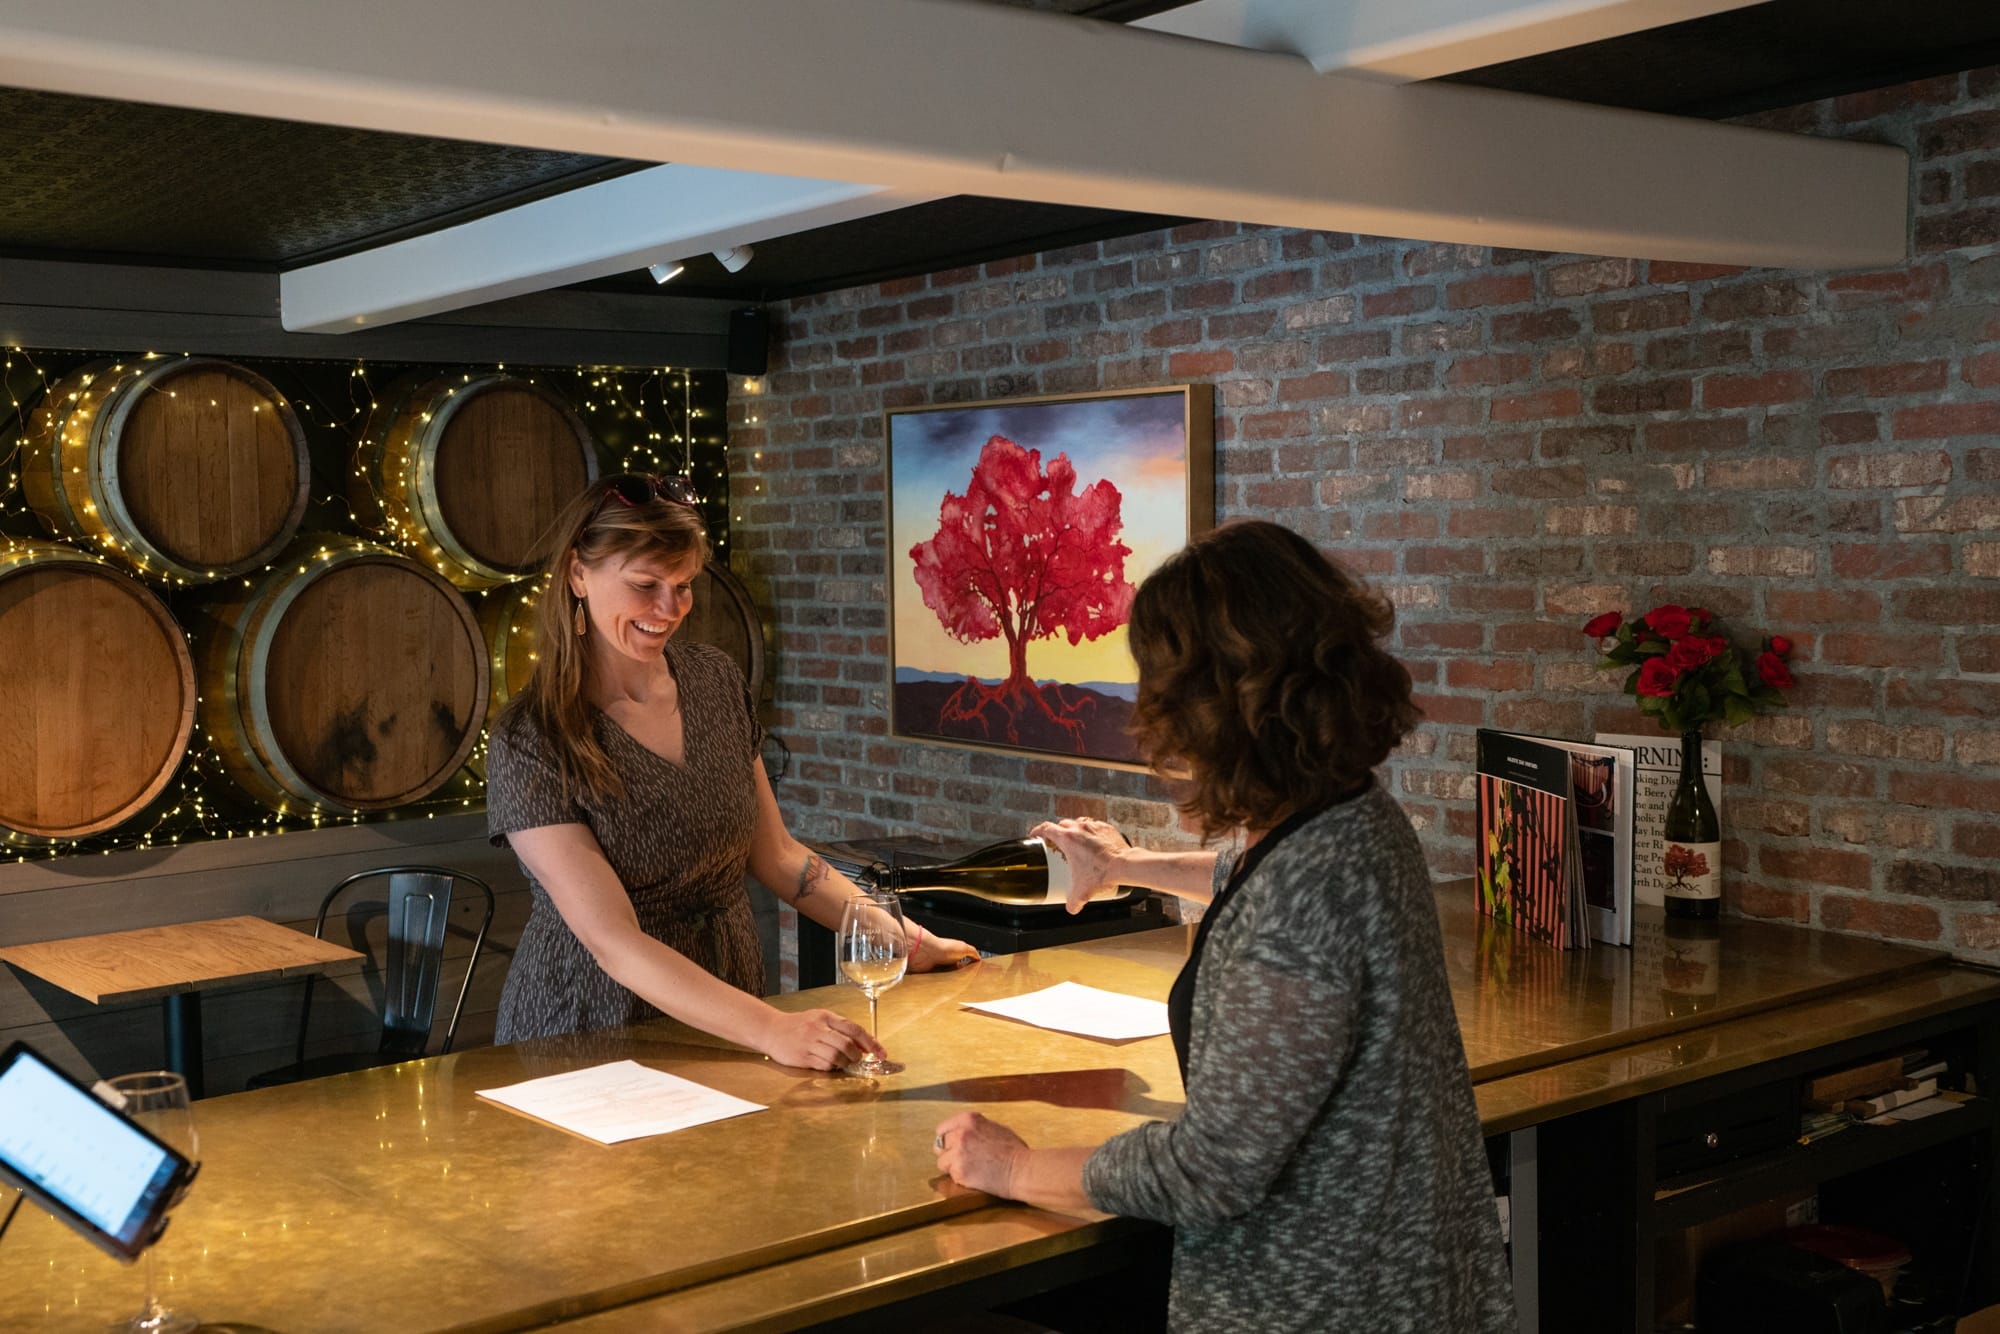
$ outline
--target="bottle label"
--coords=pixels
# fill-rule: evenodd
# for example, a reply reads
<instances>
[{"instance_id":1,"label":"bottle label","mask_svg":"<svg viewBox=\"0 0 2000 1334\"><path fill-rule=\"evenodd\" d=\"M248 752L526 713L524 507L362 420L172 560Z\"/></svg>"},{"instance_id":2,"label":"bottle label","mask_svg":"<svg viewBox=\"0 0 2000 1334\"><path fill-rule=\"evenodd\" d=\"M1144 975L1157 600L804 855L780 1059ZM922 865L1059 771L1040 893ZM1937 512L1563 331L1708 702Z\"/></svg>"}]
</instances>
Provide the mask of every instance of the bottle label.
<instances>
[{"instance_id":1,"label":"bottle label","mask_svg":"<svg viewBox=\"0 0 2000 1334\"><path fill-rule=\"evenodd\" d=\"M1059 905L1066 902L1071 883L1071 878L1066 859L1055 847L1039 839L1032 839L1027 841L1041 845L1046 859L1048 886L1044 904Z\"/></svg>"},{"instance_id":2,"label":"bottle label","mask_svg":"<svg viewBox=\"0 0 2000 1334\"><path fill-rule=\"evenodd\" d=\"M1721 842L1685 843L1668 839L1665 846L1662 869L1667 879L1665 891L1668 897L1697 900L1712 900L1720 898Z\"/></svg>"}]
</instances>

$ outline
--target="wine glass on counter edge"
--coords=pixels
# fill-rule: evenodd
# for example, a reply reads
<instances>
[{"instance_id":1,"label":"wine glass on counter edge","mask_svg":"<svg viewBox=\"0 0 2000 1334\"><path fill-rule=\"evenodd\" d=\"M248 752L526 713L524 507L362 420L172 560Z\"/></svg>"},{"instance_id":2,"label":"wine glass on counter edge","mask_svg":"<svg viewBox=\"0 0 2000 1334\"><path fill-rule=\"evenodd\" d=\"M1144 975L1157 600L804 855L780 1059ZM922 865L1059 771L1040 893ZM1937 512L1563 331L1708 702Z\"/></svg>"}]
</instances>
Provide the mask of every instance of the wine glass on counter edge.
<instances>
[{"instance_id":1,"label":"wine glass on counter edge","mask_svg":"<svg viewBox=\"0 0 2000 1334\"><path fill-rule=\"evenodd\" d=\"M116 1076L107 1082L122 1098L121 1113L190 1159L198 1159L198 1143L187 1085L182 1075L165 1070ZM112 1329L132 1334L184 1334L197 1328L200 1319L189 1313L163 1307L157 1289L157 1246L148 1246L141 1260L145 1276L145 1305L140 1313Z\"/></svg>"},{"instance_id":2,"label":"wine glass on counter edge","mask_svg":"<svg viewBox=\"0 0 2000 1334\"><path fill-rule=\"evenodd\" d=\"M870 1033L879 1036L877 1012L879 994L902 980L908 965L910 945L899 901L894 893L856 893L844 906L836 941L838 966L844 979L860 988L869 1001ZM905 1068L902 1064L881 1059L870 1052L846 1068L849 1074L874 1076L898 1073Z\"/></svg>"}]
</instances>

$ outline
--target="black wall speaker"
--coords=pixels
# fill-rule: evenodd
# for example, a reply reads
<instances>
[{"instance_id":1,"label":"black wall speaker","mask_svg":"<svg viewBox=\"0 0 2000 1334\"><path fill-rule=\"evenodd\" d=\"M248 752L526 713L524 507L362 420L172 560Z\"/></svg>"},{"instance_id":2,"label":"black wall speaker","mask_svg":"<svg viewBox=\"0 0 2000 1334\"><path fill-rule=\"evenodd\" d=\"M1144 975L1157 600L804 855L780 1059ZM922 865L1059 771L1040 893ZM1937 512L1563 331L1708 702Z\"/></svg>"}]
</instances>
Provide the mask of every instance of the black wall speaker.
<instances>
[{"instance_id":1,"label":"black wall speaker","mask_svg":"<svg viewBox=\"0 0 2000 1334\"><path fill-rule=\"evenodd\" d=\"M745 308L732 311L730 315L726 369L730 374L746 376L762 376L767 372L770 331L769 317L762 308Z\"/></svg>"}]
</instances>

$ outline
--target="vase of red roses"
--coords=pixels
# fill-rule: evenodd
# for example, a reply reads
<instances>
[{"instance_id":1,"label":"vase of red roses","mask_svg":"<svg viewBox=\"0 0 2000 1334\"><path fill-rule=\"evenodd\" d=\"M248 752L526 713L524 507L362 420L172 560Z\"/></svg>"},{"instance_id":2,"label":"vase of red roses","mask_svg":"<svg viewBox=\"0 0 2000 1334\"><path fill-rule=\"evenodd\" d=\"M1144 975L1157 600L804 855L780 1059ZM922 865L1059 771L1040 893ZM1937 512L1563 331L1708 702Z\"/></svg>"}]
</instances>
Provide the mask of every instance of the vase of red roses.
<instances>
[{"instance_id":1,"label":"vase of red roses","mask_svg":"<svg viewBox=\"0 0 2000 1334\"><path fill-rule=\"evenodd\" d=\"M1720 912L1720 822L1701 771L1702 727L1717 720L1733 726L1786 705L1783 692L1795 684L1786 661L1793 644L1785 636L1769 636L1753 656L1737 648L1723 631L1719 618L1704 608L1665 604L1628 621L1618 612L1607 612L1587 622L1583 632L1599 643L1602 668L1629 668L1623 688L1637 700L1641 713L1681 739L1681 774L1665 816L1662 870L1668 878L1665 903L1670 917L1714 918Z\"/></svg>"}]
</instances>

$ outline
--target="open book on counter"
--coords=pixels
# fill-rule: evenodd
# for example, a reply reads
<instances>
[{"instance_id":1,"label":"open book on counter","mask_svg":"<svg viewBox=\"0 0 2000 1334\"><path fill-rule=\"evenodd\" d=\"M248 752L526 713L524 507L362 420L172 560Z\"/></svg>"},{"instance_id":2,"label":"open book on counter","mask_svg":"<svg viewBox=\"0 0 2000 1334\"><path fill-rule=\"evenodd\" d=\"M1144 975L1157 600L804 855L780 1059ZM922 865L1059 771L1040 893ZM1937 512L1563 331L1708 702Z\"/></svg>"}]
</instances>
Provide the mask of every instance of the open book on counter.
<instances>
[{"instance_id":1,"label":"open book on counter","mask_svg":"<svg viewBox=\"0 0 2000 1334\"><path fill-rule=\"evenodd\" d=\"M1632 749L1480 729L1476 738L1477 801L1476 888L1479 911L1560 949L1584 948L1594 940L1629 946L1633 930L1636 762Z\"/></svg>"}]
</instances>

